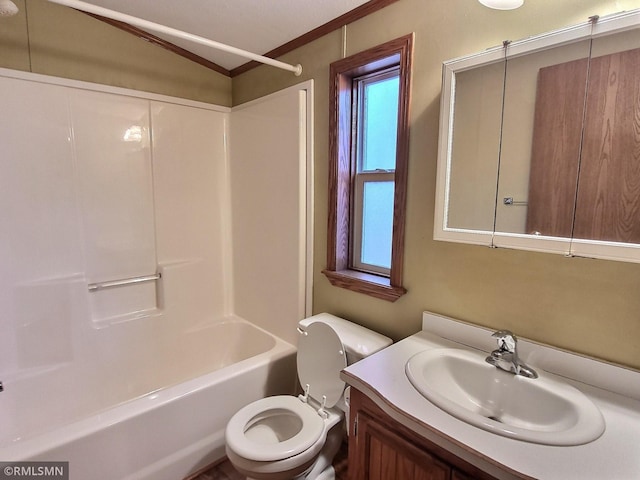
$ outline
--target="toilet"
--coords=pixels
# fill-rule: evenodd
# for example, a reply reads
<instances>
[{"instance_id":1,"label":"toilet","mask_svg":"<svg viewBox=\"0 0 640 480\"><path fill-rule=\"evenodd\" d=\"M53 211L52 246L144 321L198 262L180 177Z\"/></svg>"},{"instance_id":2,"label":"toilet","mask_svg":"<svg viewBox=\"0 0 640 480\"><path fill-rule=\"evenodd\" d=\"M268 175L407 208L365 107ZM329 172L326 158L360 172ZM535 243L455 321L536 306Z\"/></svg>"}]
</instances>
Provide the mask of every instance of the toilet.
<instances>
[{"instance_id":1,"label":"toilet","mask_svg":"<svg viewBox=\"0 0 640 480\"><path fill-rule=\"evenodd\" d=\"M298 327L299 337L297 359L298 378L304 393L298 396L286 395L273 396L258 400L240 409L227 424L225 435L227 456L236 469L249 479L264 480L304 479L313 480L334 480L332 461L342 442L348 417L348 389L340 378L340 371L349 365L390 345L392 341L387 337L328 313L322 313L300 321Z\"/></svg>"}]
</instances>

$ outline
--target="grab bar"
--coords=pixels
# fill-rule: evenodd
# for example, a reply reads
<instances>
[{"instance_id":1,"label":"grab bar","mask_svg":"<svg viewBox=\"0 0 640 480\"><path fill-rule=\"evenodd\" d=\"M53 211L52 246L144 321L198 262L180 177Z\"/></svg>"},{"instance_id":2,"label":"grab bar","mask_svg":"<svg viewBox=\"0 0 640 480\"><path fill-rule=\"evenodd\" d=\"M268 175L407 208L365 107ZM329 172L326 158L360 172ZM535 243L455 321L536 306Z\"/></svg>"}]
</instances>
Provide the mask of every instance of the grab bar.
<instances>
[{"instance_id":1,"label":"grab bar","mask_svg":"<svg viewBox=\"0 0 640 480\"><path fill-rule=\"evenodd\" d=\"M156 273L158 274L143 276L135 277L124 279L104 282L98 283L93 283L88 285L88 291L93 292L100 290L124 285L140 283L158 280L161 279L161 273Z\"/></svg>"}]
</instances>

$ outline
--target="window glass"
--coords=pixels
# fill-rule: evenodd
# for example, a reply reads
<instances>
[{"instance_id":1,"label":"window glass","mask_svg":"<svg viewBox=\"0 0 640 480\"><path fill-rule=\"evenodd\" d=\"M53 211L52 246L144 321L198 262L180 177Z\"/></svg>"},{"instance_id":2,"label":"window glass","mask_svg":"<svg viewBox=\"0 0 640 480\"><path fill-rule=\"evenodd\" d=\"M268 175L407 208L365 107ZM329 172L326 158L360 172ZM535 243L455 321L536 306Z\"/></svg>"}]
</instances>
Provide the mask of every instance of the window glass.
<instances>
[{"instance_id":1,"label":"window glass","mask_svg":"<svg viewBox=\"0 0 640 480\"><path fill-rule=\"evenodd\" d=\"M394 194L394 182L390 181L378 182L364 182L363 203L361 263L390 269L391 264Z\"/></svg>"},{"instance_id":2,"label":"window glass","mask_svg":"<svg viewBox=\"0 0 640 480\"><path fill-rule=\"evenodd\" d=\"M361 121L362 129L360 171L370 171L378 169L390 170L395 168L398 112L399 74L395 72L391 77L376 78L368 81L364 81L362 85L362 116Z\"/></svg>"}]
</instances>

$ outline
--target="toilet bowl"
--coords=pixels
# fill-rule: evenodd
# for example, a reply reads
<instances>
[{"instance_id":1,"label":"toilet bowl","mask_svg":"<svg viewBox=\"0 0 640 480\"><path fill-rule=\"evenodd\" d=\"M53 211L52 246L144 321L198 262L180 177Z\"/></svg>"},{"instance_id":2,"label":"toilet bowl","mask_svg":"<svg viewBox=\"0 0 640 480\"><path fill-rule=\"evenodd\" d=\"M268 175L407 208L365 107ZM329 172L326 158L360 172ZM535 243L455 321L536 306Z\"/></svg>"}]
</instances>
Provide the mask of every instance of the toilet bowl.
<instances>
[{"instance_id":1,"label":"toilet bowl","mask_svg":"<svg viewBox=\"0 0 640 480\"><path fill-rule=\"evenodd\" d=\"M336 409L325 410L326 417L320 416L312 403L305 403L295 396L273 396L251 403L236 413L227 426L227 456L236 469L241 473L251 478L276 480L304 477L312 468L327 443L327 435L342 437L342 428L343 412Z\"/></svg>"},{"instance_id":2,"label":"toilet bowl","mask_svg":"<svg viewBox=\"0 0 640 480\"><path fill-rule=\"evenodd\" d=\"M345 413L348 409L343 399L345 384L340 378L340 371L347 366L347 352L341 338L347 338L358 342L358 347L372 353L390 344L392 340L328 314L320 314L300 322L297 361L298 375L304 394L298 396L282 395L264 398L242 408L231 418L226 429L226 454L236 469L250 479L281 480L289 479L330 480L334 478L331 463L341 444L345 430ZM358 359L365 355L359 352Z\"/></svg>"}]
</instances>

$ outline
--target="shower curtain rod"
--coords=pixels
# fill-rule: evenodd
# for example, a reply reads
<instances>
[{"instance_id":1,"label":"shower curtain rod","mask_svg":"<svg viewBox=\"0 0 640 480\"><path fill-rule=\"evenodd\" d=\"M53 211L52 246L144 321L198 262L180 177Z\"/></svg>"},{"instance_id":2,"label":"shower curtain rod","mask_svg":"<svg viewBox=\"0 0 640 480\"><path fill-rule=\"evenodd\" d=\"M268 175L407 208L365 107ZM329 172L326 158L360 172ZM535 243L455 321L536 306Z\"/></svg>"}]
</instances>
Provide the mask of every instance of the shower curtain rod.
<instances>
[{"instance_id":1,"label":"shower curtain rod","mask_svg":"<svg viewBox=\"0 0 640 480\"><path fill-rule=\"evenodd\" d=\"M123 22L143 29L150 30L186 40L237 55L252 60L292 72L297 76L300 76L302 72L302 66L298 64L294 66L277 60L250 52L196 35L179 30L132 16L91 4L78 0L49 0L50 2L66 6L75 9Z\"/></svg>"}]
</instances>

